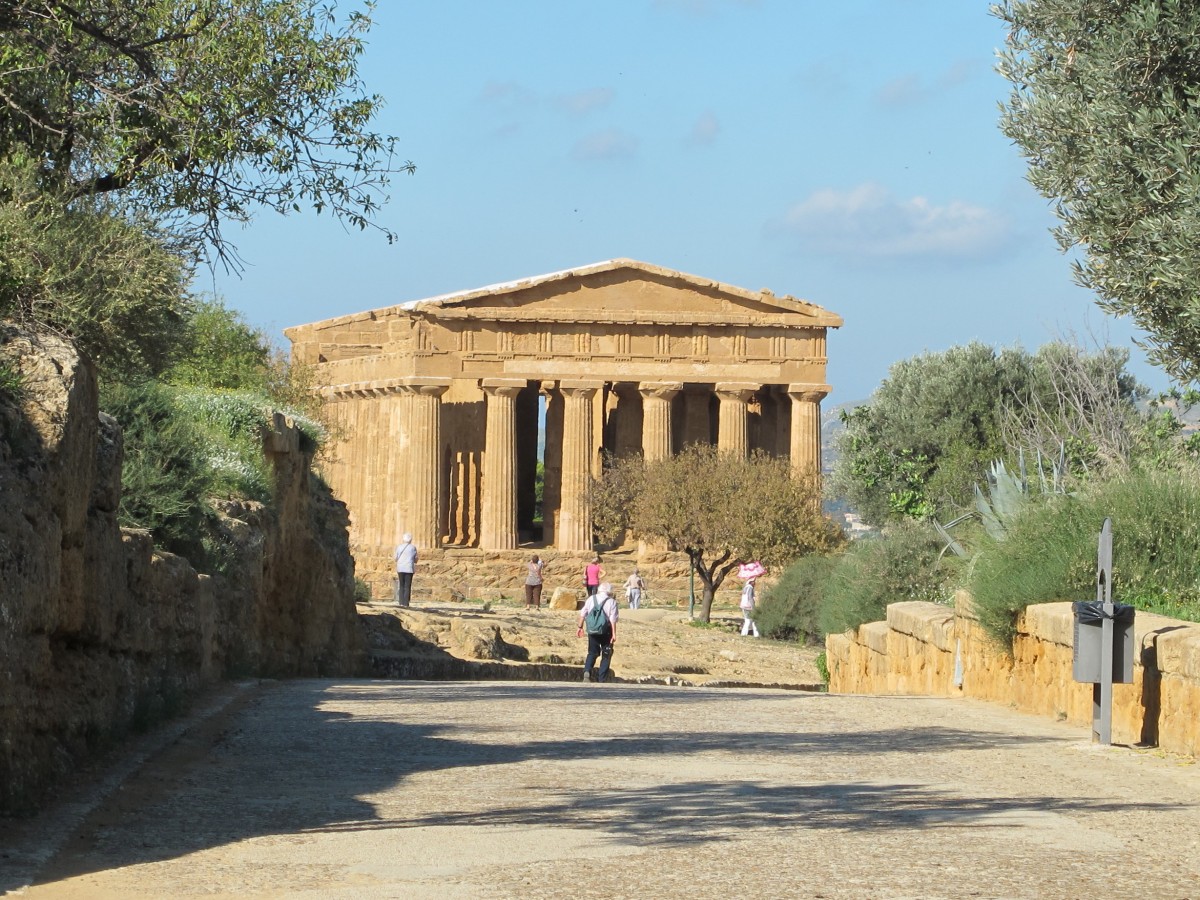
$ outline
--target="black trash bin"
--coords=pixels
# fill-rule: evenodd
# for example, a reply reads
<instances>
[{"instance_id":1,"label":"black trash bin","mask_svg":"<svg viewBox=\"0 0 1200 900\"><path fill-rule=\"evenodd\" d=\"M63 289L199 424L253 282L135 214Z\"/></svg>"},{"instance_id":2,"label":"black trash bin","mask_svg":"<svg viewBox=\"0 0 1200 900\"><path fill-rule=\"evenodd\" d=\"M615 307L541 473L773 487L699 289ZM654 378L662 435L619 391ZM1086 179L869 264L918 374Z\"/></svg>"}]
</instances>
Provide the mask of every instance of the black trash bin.
<instances>
[{"instance_id":1,"label":"black trash bin","mask_svg":"<svg viewBox=\"0 0 1200 900\"><path fill-rule=\"evenodd\" d=\"M1072 604L1074 624L1073 679L1079 682L1099 683L1102 679L1103 623L1106 615L1101 601L1077 601ZM1113 632L1112 683L1132 683L1133 677L1135 607L1127 604L1114 603L1112 612Z\"/></svg>"}]
</instances>

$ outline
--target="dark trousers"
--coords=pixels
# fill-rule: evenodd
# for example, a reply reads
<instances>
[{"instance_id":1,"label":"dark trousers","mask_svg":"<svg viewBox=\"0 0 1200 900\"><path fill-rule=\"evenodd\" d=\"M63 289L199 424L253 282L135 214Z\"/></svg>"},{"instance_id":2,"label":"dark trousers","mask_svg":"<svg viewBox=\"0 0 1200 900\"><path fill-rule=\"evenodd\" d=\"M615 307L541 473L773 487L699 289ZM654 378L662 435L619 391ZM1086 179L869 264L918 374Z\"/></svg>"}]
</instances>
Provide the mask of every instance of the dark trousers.
<instances>
[{"instance_id":1,"label":"dark trousers","mask_svg":"<svg viewBox=\"0 0 1200 900\"><path fill-rule=\"evenodd\" d=\"M525 607L536 606L540 608L541 600L542 584L532 585L527 583L525 586Z\"/></svg>"},{"instance_id":2,"label":"dark trousers","mask_svg":"<svg viewBox=\"0 0 1200 900\"><path fill-rule=\"evenodd\" d=\"M588 651L584 667L585 672L590 676L597 657L601 658L596 680L602 682L606 680L609 670L613 649L611 627L599 634L588 634Z\"/></svg>"},{"instance_id":3,"label":"dark trousers","mask_svg":"<svg viewBox=\"0 0 1200 900\"><path fill-rule=\"evenodd\" d=\"M398 572L397 576L395 596L396 603L401 606L408 607L410 604L413 573L409 572Z\"/></svg>"},{"instance_id":4,"label":"dark trousers","mask_svg":"<svg viewBox=\"0 0 1200 900\"><path fill-rule=\"evenodd\" d=\"M585 584L587 596L594 596L597 592L598 588L598 584Z\"/></svg>"}]
</instances>

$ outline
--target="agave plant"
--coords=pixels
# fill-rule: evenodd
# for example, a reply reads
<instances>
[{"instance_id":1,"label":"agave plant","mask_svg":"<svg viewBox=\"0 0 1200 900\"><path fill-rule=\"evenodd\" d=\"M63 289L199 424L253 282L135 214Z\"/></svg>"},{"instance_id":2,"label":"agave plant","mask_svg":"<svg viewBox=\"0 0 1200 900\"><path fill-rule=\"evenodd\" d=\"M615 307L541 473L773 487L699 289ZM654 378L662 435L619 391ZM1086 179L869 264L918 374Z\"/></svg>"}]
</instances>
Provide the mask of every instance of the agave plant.
<instances>
[{"instance_id":1,"label":"agave plant","mask_svg":"<svg viewBox=\"0 0 1200 900\"><path fill-rule=\"evenodd\" d=\"M984 494L977 483L975 487L975 509L944 525L934 520L934 527L946 542L943 555L947 550L963 558L969 556L962 546L948 531L963 521L978 516L989 536L998 541L1006 540L1009 526L1030 502L1031 494L1024 453L1021 449L1018 458L1018 473L1010 473L1002 460L998 459L991 464L987 477L988 495ZM1066 450L1065 445L1061 441L1058 461L1046 461L1039 450L1036 455L1037 486L1042 495L1067 493L1065 486Z\"/></svg>"}]
</instances>

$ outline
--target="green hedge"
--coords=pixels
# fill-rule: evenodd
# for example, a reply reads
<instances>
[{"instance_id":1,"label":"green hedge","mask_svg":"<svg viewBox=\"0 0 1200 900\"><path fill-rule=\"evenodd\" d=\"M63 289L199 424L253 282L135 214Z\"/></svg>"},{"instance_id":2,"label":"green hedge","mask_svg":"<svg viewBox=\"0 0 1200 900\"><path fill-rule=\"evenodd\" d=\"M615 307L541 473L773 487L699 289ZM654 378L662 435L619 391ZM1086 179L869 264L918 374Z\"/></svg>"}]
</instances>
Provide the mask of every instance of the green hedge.
<instances>
[{"instance_id":1,"label":"green hedge","mask_svg":"<svg viewBox=\"0 0 1200 900\"><path fill-rule=\"evenodd\" d=\"M1098 537L1105 517L1113 522L1113 599L1140 609L1195 621L1200 620L1200 481L1194 473L1137 472L1086 486L1078 494L1052 497L1031 506L1009 528L1006 540L984 539L967 583L983 626L1004 646L1011 646L1017 614L1027 605L1062 600L1094 599Z\"/></svg>"}]
</instances>

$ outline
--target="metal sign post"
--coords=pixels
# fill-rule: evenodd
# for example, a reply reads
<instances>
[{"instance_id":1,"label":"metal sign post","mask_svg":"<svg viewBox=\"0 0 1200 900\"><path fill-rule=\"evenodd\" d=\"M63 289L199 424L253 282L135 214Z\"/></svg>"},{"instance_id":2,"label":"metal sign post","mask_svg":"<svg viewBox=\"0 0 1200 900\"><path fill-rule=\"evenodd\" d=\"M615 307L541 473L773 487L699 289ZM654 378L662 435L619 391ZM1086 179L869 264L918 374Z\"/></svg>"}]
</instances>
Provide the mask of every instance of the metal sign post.
<instances>
[{"instance_id":1,"label":"metal sign post","mask_svg":"<svg viewBox=\"0 0 1200 900\"><path fill-rule=\"evenodd\" d=\"M1113 643L1114 639L1113 618L1114 609L1111 597L1112 563L1112 530L1111 519L1105 518L1099 538L1097 568L1097 591L1096 602L1102 605L1100 682L1093 684L1093 741L1111 745L1113 682Z\"/></svg>"}]
</instances>

